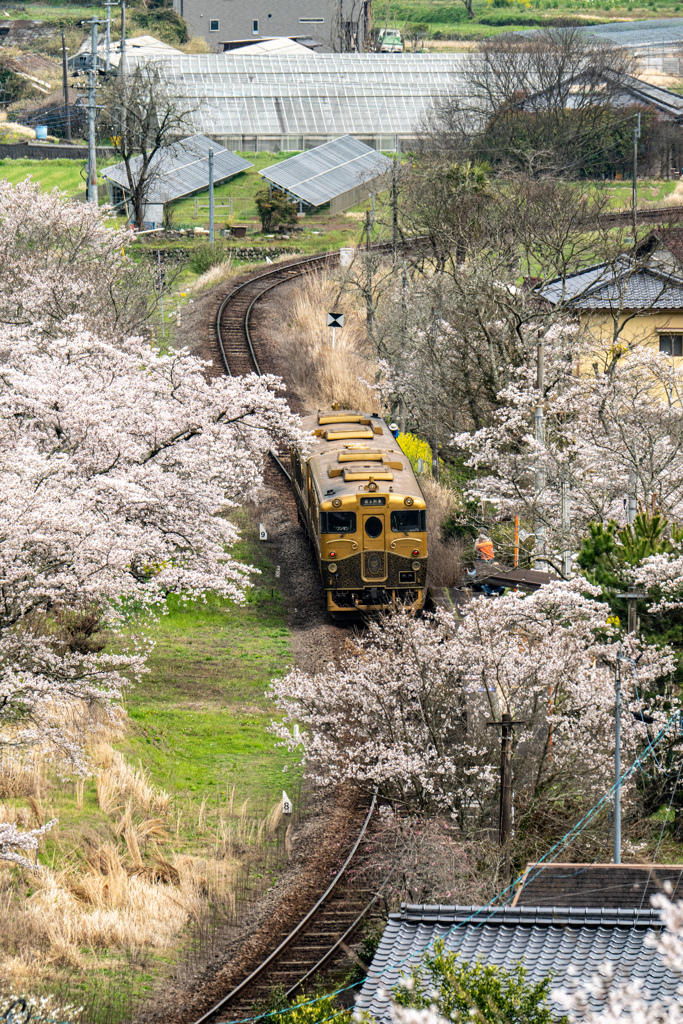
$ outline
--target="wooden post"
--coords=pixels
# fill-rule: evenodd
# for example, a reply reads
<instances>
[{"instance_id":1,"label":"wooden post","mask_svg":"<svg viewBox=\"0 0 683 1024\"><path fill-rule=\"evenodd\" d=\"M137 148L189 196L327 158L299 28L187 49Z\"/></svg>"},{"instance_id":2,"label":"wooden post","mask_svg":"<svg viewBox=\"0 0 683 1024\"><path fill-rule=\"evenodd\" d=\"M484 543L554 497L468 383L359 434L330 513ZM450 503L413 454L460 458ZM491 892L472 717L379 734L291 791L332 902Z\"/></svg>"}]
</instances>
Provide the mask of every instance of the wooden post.
<instances>
[{"instance_id":1,"label":"wooden post","mask_svg":"<svg viewBox=\"0 0 683 1024\"><path fill-rule=\"evenodd\" d=\"M499 834L499 842L501 846L506 846L509 840L511 831L512 784L511 767L512 739L512 715L503 712L501 728L501 760L500 783Z\"/></svg>"},{"instance_id":2,"label":"wooden post","mask_svg":"<svg viewBox=\"0 0 683 1024\"><path fill-rule=\"evenodd\" d=\"M525 721L514 721L509 713L503 713L500 722L488 722L487 726L501 727L501 758L500 781L499 822L499 844L504 851L504 859L503 870L509 874L509 843L512 831L512 773L511 762L513 729L514 725L524 725Z\"/></svg>"}]
</instances>

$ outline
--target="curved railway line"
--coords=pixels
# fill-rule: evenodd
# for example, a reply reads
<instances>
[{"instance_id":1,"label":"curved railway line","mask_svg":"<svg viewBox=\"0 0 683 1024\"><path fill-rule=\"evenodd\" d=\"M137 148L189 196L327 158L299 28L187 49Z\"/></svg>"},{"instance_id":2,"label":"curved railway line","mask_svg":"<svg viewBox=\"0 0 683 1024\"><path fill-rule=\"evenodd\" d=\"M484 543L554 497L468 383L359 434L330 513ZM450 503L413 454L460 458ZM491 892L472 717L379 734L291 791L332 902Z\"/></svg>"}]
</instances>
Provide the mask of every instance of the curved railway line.
<instances>
[{"instance_id":1,"label":"curved railway line","mask_svg":"<svg viewBox=\"0 0 683 1024\"><path fill-rule=\"evenodd\" d=\"M287 998L292 998L324 968L330 968L348 955L346 943L354 941L354 934L372 911L380 894L349 883L348 872L368 827L376 804L375 795L360 824L358 812L348 815L348 834L357 829L353 843L341 867L321 870L315 887L321 896L311 891L307 905L297 901L294 919L273 928L269 938L269 951L245 969L243 978L210 1006L193 1024L203 1024L247 1018L254 1015L254 1007L266 1004L273 990L279 989ZM227 293L221 302L215 318L215 334L224 372L236 376L254 372L260 375L263 357L262 344L250 322L257 303L277 287L302 275L338 265L339 251L316 256L299 258L254 274ZM276 453L271 451L274 461L289 480L289 472ZM345 836L333 837L335 847L344 842Z\"/></svg>"}]
</instances>

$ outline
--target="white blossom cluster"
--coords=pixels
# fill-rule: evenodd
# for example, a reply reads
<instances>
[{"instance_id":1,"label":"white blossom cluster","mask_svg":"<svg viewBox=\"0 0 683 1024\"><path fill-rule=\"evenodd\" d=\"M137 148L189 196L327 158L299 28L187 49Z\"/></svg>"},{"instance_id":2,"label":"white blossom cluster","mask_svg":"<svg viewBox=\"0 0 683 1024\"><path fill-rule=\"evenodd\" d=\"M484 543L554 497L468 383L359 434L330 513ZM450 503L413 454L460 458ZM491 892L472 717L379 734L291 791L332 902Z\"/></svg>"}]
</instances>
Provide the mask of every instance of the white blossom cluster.
<instances>
[{"instance_id":1,"label":"white blossom cluster","mask_svg":"<svg viewBox=\"0 0 683 1024\"><path fill-rule=\"evenodd\" d=\"M369 628L352 653L315 675L297 669L271 683L270 693L285 716L271 727L292 750L301 744L308 772L320 783L351 780L405 806L446 810L463 823L474 813L490 810L499 770L500 734L486 723L500 722L503 711L525 724L517 728L513 754L516 801L528 807L554 788L595 800L609 787L613 770L614 703L614 667L619 645L605 605L585 596L592 587L583 580L553 583L530 595L511 593L494 601L483 597L470 600L459 619L445 611L419 620L399 614ZM671 652L628 638L626 652L639 658L636 678L624 681L624 707L640 710L636 688L667 675L674 664ZM625 712L622 730L622 757L627 765L646 738L646 726ZM652 702L653 729L667 718ZM294 722L302 725L301 733L293 733Z\"/></svg>"},{"instance_id":2,"label":"white blossom cluster","mask_svg":"<svg viewBox=\"0 0 683 1024\"><path fill-rule=\"evenodd\" d=\"M665 515L677 521L683 516L683 369L670 359L645 347L623 355L611 364L607 372L585 365L582 375L576 375L577 358L588 364L591 356L574 351L574 328L556 326L546 346L546 378L549 382L543 398L543 437L536 437L535 415L540 401L533 370L518 370L516 382L499 394L503 404L492 426L454 437L454 443L469 454L469 465L479 470L470 495L493 503L499 509L543 525L549 552L575 547L590 521L605 522L612 518L624 524L629 493L648 505L653 499ZM570 528L562 520L562 487L568 487ZM542 485L539 492L539 469L542 473Z\"/></svg>"},{"instance_id":3,"label":"white blossom cluster","mask_svg":"<svg viewBox=\"0 0 683 1024\"><path fill-rule=\"evenodd\" d=\"M29 181L15 188L0 181L0 257L4 269L0 285L0 490L4 498L0 547L0 755L37 743L80 773L86 770L82 749L84 715L96 706L111 715L125 679L144 670L140 655L73 654L49 634L51 613L96 608L110 625L125 611L154 606L170 593L201 597L206 591L241 600L252 571L230 555L239 533L225 513L257 494L268 449L274 443L300 438L297 421L278 392L282 383L275 377L208 378L207 364L185 350L160 352L142 337L126 336L124 328L143 319L146 312L135 281L145 274L124 252L125 234L106 228L106 212L43 192ZM0 844L0 858L17 860L11 849L23 849L18 832L9 830ZM28 842L42 833L26 833Z\"/></svg>"}]
</instances>

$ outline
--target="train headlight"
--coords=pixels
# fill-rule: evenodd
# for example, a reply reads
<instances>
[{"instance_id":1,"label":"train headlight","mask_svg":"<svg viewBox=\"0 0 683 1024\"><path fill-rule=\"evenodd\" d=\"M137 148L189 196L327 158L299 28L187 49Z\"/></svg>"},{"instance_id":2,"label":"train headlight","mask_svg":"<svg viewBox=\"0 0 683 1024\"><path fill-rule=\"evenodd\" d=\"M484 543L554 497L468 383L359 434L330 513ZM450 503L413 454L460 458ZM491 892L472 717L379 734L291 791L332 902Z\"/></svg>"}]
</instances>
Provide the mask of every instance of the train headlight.
<instances>
[{"instance_id":1,"label":"train headlight","mask_svg":"<svg viewBox=\"0 0 683 1024\"><path fill-rule=\"evenodd\" d=\"M412 556L415 557L419 556L419 551L420 550L416 549L412 551Z\"/></svg>"},{"instance_id":2,"label":"train headlight","mask_svg":"<svg viewBox=\"0 0 683 1024\"><path fill-rule=\"evenodd\" d=\"M337 565L333 563L328 566L328 569L330 573L336 573L338 569Z\"/></svg>"},{"instance_id":3,"label":"train headlight","mask_svg":"<svg viewBox=\"0 0 683 1024\"><path fill-rule=\"evenodd\" d=\"M333 507L337 508L341 507L342 503L341 499L337 498L334 498L332 502Z\"/></svg>"},{"instance_id":4,"label":"train headlight","mask_svg":"<svg viewBox=\"0 0 683 1024\"><path fill-rule=\"evenodd\" d=\"M405 497L404 500L404 504L407 506L412 506L415 500L411 497Z\"/></svg>"},{"instance_id":5,"label":"train headlight","mask_svg":"<svg viewBox=\"0 0 683 1024\"><path fill-rule=\"evenodd\" d=\"M418 571L421 567L421 563L416 561L415 560L412 564L412 568L414 571Z\"/></svg>"},{"instance_id":6,"label":"train headlight","mask_svg":"<svg viewBox=\"0 0 683 1024\"><path fill-rule=\"evenodd\" d=\"M329 551L329 557L331 558L335 558L336 556L336 552L334 551Z\"/></svg>"}]
</instances>

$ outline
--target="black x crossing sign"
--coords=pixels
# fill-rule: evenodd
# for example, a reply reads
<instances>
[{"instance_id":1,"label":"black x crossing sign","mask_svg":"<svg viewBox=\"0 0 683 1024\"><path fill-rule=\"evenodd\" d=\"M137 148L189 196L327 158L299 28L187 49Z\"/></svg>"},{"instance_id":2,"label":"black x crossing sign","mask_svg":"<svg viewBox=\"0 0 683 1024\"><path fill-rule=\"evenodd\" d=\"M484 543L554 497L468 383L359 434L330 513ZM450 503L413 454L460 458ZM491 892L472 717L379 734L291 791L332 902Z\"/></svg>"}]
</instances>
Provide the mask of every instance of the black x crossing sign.
<instances>
[{"instance_id":1,"label":"black x crossing sign","mask_svg":"<svg viewBox=\"0 0 683 1024\"><path fill-rule=\"evenodd\" d=\"M339 312L333 312L327 314L327 326L335 328L338 327L343 327L344 321L344 314Z\"/></svg>"}]
</instances>

